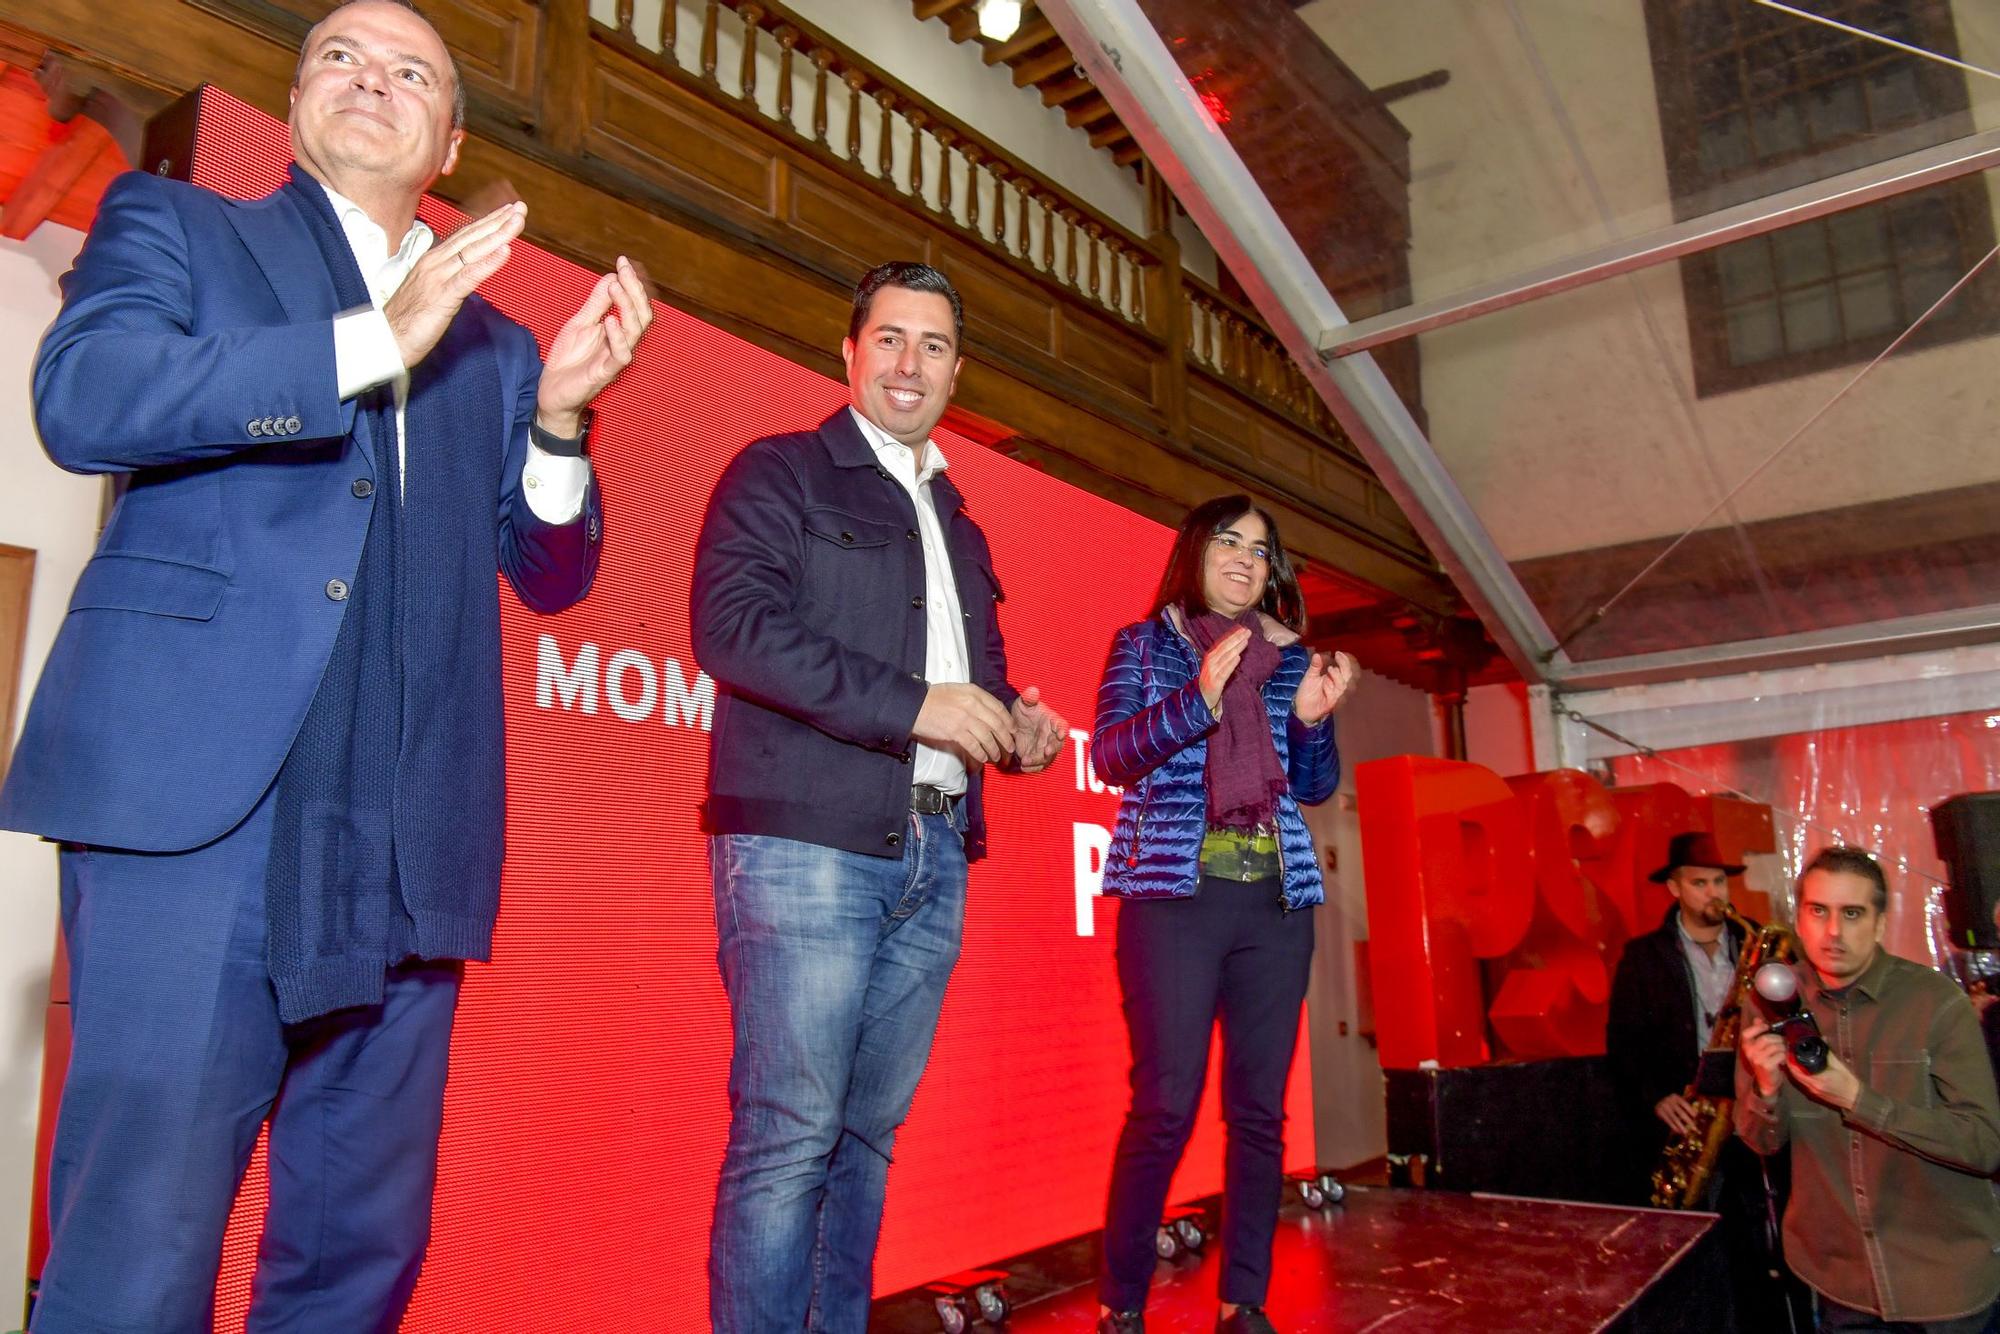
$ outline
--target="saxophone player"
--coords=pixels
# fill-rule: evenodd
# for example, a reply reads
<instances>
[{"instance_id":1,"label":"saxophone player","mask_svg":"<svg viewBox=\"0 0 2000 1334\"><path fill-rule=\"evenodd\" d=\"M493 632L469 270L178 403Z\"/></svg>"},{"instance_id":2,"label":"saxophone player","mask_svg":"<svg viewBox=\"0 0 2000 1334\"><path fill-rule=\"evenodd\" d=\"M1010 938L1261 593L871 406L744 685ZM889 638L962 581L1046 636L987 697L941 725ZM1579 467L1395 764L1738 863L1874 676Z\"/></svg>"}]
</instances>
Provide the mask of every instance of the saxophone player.
<instances>
[{"instance_id":1,"label":"saxophone player","mask_svg":"<svg viewBox=\"0 0 2000 1334\"><path fill-rule=\"evenodd\" d=\"M1695 1132L1694 1109L1684 1094L1693 1082L1716 1020L1727 1000L1745 935L1728 917L1728 878L1745 870L1722 857L1710 835L1693 831L1672 837L1667 862L1648 878L1664 886L1674 900L1657 929L1629 940L1614 976L1606 1038L1607 1053L1631 1149L1631 1193L1636 1203L1647 1199L1647 1179L1670 1137Z\"/></svg>"},{"instance_id":2,"label":"saxophone player","mask_svg":"<svg viewBox=\"0 0 2000 1334\"><path fill-rule=\"evenodd\" d=\"M1691 1092L1722 1101L1733 1094L1734 1051L1724 1033L1725 1050L1703 1061L1718 1021L1728 1007L1746 937L1741 918L1729 910L1728 880L1746 868L1724 857L1710 834L1691 830L1672 837L1666 862L1648 878L1664 887L1674 900L1656 929L1628 941L1614 977L1605 1045L1627 1148L1627 1196L1632 1203L1649 1203L1651 1176L1669 1143L1705 1133ZM1718 1211L1731 1267L1738 1327L1745 1330L1785 1330L1784 1286L1771 1280L1773 1269L1782 1270L1769 1236L1765 1177L1754 1154L1732 1136L1722 1146L1700 1197L1680 1203Z\"/></svg>"}]
</instances>

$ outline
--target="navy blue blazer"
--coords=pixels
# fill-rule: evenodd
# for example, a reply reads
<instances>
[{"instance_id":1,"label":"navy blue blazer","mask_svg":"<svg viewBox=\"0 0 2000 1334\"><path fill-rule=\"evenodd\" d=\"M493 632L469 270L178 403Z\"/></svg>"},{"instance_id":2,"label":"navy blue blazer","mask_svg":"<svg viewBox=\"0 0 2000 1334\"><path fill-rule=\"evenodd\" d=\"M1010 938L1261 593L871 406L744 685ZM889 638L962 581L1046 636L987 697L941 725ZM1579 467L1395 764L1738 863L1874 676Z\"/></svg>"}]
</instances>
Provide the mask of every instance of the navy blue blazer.
<instances>
[{"instance_id":1,"label":"navy blue blazer","mask_svg":"<svg viewBox=\"0 0 2000 1334\"><path fill-rule=\"evenodd\" d=\"M147 851L189 850L230 831L266 791L291 745L330 657L373 507L376 449L366 415L338 397L332 332L339 305L325 262L295 205L282 193L241 204L195 186L131 172L112 183L74 269L63 279L64 305L37 353L33 384L38 430L51 459L72 472L125 474L128 482L80 579L35 695L0 800L0 826L67 841ZM458 320L477 320L499 366L503 398L436 448L492 450L495 460L494 560L530 608L556 611L581 599L595 576L602 514L593 482L582 521L550 526L530 512L520 486L541 366L533 335L473 296ZM484 636L459 629L465 672L499 673ZM497 579L465 595L493 601L467 624L497 620ZM503 739L496 734L488 748L497 767Z\"/></svg>"},{"instance_id":2,"label":"navy blue blazer","mask_svg":"<svg viewBox=\"0 0 2000 1334\"><path fill-rule=\"evenodd\" d=\"M703 819L710 832L771 835L884 857L900 856L912 784L914 746L911 731L926 694L925 568L911 494L882 467L848 408L842 408L814 431L765 438L748 445L728 466L712 496L698 542L691 600L692 641L700 667L720 686L711 739L710 791ZM1010 706L1019 693L1010 686L996 607L1002 596L986 538L946 475L931 481L932 499L950 551L973 681ZM982 765L969 764L966 801L968 860L984 854Z\"/></svg>"}]
</instances>

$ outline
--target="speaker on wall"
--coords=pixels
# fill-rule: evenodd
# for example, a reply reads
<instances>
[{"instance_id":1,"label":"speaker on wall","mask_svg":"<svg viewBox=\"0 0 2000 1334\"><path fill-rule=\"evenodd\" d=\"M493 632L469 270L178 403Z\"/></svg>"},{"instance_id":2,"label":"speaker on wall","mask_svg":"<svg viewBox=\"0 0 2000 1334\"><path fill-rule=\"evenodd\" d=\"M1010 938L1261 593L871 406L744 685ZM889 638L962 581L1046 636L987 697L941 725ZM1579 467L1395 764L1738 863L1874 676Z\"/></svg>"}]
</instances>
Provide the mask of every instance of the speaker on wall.
<instances>
[{"instance_id":1,"label":"speaker on wall","mask_svg":"<svg viewBox=\"0 0 2000 1334\"><path fill-rule=\"evenodd\" d=\"M1934 806L1930 813L1937 852L1948 868L1949 884L1945 899L1947 919L1953 942L1973 949L2000 950L2000 927L1996 927L1995 910L2000 904L2000 791L1957 795Z\"/></svg>"}]
</instances>

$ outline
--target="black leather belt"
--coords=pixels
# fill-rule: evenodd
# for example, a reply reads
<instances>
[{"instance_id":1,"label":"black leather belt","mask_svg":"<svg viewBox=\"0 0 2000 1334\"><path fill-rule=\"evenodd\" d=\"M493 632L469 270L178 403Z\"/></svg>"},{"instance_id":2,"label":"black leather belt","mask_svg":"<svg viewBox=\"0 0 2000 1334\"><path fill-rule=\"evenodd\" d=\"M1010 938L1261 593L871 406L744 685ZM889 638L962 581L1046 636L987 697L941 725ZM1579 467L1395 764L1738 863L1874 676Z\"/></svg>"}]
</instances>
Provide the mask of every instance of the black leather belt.
<instances>
[{"instance_id":1,"label":"black leather belt","mask_svg":"<svg viewBox=\"0 0 2000 1334\"><path fill-rule=\"evenodd\" d=\"M924 814L943 814L949 812L959 797L934 786L918 785L911 789L910 810Z\"/></svg>"}]
</instances>

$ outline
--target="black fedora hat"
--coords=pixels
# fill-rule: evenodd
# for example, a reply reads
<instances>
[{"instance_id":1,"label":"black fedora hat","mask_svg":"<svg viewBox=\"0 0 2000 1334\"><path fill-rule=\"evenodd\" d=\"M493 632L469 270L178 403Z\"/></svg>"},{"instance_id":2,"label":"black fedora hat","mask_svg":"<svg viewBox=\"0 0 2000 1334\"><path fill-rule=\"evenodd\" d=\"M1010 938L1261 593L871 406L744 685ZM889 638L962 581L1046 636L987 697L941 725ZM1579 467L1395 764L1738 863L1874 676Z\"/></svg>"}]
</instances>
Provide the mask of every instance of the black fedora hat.
<instances>
[{"instance_id":1,"label":"black fedora hat","mask_svg":"<svg viewBox=\"0 0 2000 1334\"><path fill-rule=\"evenodd\" d=\"M1721 855L1712 836L1704 832L1686 832L1671 837L1667 863L1647 877L1653 883L1664 883L1674 871L1682 867L1698 867L1719 869L1728 875L1739 875L1745 870L1745 865L1730 862Z\"/></svg>"}]
</instances>

